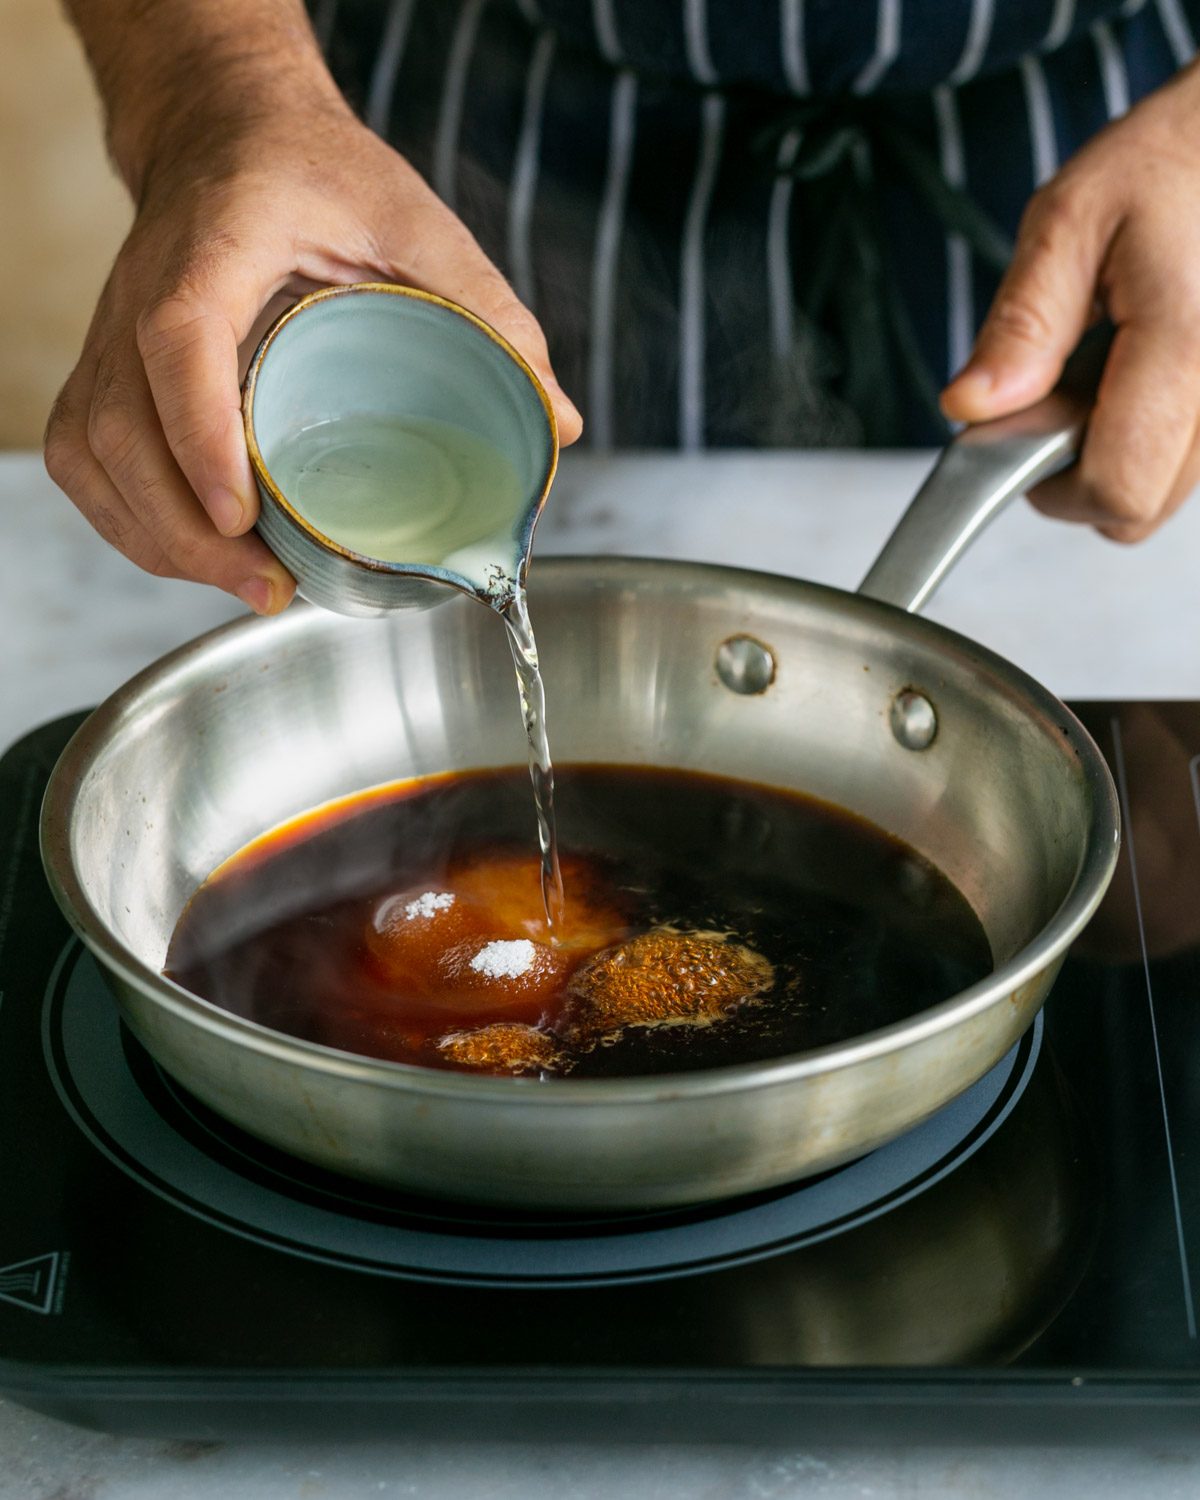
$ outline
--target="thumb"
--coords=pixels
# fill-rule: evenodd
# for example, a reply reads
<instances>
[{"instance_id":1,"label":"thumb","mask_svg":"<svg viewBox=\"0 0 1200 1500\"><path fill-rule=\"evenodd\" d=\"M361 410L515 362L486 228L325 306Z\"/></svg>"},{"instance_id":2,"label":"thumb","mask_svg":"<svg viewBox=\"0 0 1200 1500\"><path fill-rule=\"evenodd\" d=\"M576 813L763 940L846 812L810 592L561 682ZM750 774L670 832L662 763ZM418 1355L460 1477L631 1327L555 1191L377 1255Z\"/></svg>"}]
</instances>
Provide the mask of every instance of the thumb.
<instances>
[{"instance_id":1,"label":"thumb","mask_svg":"<svg viewBox=\"0 0 1200 1500\"><path fill-rule=\"evenodd\" d=\"M942 412L952 421L976 422L999 417L1025 408L1046 395L1058 381L1065 363L1092 319L1102 247L1094 230L1039 199L1035 199L1023 219L1013 258L997 292L967 364L941 394Z\"/></svg>"}]
</instances>

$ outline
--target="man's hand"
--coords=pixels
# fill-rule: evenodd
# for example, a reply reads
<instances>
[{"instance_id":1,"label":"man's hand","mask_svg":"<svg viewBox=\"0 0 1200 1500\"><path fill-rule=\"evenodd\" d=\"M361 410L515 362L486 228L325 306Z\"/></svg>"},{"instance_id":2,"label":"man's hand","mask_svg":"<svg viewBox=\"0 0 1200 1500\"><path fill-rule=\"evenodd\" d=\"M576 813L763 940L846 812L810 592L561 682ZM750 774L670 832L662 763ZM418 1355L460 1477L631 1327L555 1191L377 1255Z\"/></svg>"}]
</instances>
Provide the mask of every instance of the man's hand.
<instances>
[{"instance_id":1,"label":"man's hand","mask_svg":"<svg viewBox=\"0 0 1200 1500\"><path fill-rule=\"evenodd\" d=\"M120 46L103 47L128 0L75 0L76 16L110 107L110 142L139 203L135 221L101 297L79 362L55 404L46 433L46 469L102 536L142 567L154 573L216 584L263 614L281 610L293 595L293 579L252 532L259 500L245 449L238 372L273 314L314 286L368 280L394 281L436 292L472 310L496 328L523 354L550 392L564 443L579 436L581 418L554 380L542 331L463 225L400 156L356 120L324 72L300 12L292 25L296 51L309 53L283 87L267 90L266 78L280 79L278 41L262 73L237 30L239 68L221 68L229 37L217 26L198 38L192 66L212 68L213 78L176 76L173 96L141 118L111 107L124 75ZM224 0L176 0L144 14L177 24L232 15ZM270 1L274 16L289 8ZM249 20L254 3L238 11Z\"/></svg>"},{"instance_id":2,"label":"man's hand","mask_svg":"<svg viewBox=\"0 0 1200 1500\"><path fill-rule=\"evenodd\" d=\"M966 367L942 394L943 410L952 419L976 422L1028 407L1054 387L1067 357L1101 308L1118 327L1080 459L1075 468L1038 486L1031 498L1040 511L1060 519L1090 523L1114 541L1136 542L1149 534L1183 502L1200 478L1200 70L1195 64L1099 134L1032 198L1022 222L1012 265L1003 280Z\"/></svg>"}]
</instances>

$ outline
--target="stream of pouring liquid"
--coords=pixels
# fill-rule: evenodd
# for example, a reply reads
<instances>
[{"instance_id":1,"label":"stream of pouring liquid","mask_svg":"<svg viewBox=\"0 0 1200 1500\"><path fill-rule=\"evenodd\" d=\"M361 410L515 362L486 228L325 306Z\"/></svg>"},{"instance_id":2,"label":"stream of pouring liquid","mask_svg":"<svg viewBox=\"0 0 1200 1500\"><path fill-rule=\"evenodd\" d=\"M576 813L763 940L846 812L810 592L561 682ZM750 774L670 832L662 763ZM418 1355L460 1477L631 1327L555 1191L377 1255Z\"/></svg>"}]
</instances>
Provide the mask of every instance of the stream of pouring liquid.
<instances>
[{"instance_id":1,"label":"stream of pouring liquid","mask_svg":"<svg viewBox=\"0 0 1200 1500\"><path fill-rule=\"evenodd\" d=\"M562 925L564 910L564 893L558 852L554 800L554 776L547 734L544 684L540 673L536 642L531 626L524 587L518 586L509 602L500 612L507 632L518 684L522 712L528 743L529 766L534 798L541 862L541 891L546 920L551 940Z\"/></svg>"},{"instance_id":2,"label":"stream of pouring liquid","mask_svg":"<svg viewBox=\"0 0 1200 1500\"><path fill-rule=\"evenodd\" d=\"M271 462L282 491L312 525L344 546L381 561L439 565L466 580L478 598L500 614L507 632L517 676L527 740L542 870L542 896L551 942L563 919L563 893L554 815L553 773L546 730L545 695L523 586L512 581L520 559L513 559L513 520L523 505L522 481L506 458L479 436L442 421L363 414L314 425L300 432Z\"/></svg>"}]
</instances>

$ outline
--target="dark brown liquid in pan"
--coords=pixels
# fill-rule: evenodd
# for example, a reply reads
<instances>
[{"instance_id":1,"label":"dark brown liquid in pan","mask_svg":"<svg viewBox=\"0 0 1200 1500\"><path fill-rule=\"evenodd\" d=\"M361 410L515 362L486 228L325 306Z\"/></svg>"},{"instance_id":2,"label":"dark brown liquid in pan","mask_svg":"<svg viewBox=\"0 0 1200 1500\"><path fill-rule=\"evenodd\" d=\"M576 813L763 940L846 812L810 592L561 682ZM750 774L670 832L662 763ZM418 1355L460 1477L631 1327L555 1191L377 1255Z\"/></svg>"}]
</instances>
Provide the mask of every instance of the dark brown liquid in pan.
<instances>
[{"instance_id":1,"label":"dark brown liquid in pan","mask_svg":"<svg viewBox=\"0 0 1200 1500\"><path fill-rule=\"evenodd\" d=\"M523 1072L568 1072L575 1077L664 1073L757 1060L819 1047L888 1025L949 997L991 971L991 955L981 926L963 898L935 868L900 843L850 815L801 796L707 775L642 768L564 767L558 774L558 812L567 915L559 948L536 947L538 962L516 978L483 973L469 961L492 942L544 938L538 855L528 839L529 784L525 768L437 777L404 784L298 820L227 863L191 900L171 940L166 973L198 995L273 1029L355 1052L430 1066L491 1070L476 1036L488 1024L506 1023L497 1037L537 1035ZM594 992L593 976L613 972L609 949L624 942L650 980L661 949L683 944L703 995L717 997L703 1024L646 1024L643 1010L603 1029L580 1024L580 994ZM714 954L734 980L756 977L750 998L724 1003L721 981L702 967ZM454 905L420 902L424 894L457 896Z\"/></svg>"}]
</instances>

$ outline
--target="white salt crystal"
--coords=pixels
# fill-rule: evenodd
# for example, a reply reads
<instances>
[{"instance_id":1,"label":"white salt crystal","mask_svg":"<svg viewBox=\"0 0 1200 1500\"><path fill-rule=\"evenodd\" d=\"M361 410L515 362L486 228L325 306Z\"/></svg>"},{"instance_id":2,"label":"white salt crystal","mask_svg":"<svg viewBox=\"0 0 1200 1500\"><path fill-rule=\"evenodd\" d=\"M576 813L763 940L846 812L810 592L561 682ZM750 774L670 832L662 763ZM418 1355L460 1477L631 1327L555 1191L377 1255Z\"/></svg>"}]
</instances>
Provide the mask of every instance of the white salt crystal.
<instances>
[{"instance_id":1,"label":"white salt crystal","mask_svg":"<svg viewBox=\"0 0 1200 1500\"><path fill-rule=\"evenodd\" d=\"M428 891L405 905L405 916L411 921L419 917L431 918L436 911L448 909L454 904L455 896L450 892L439 893Z\"/></svg>"},{"instance_id":2,"label":"white salt crystal","mask_svg":"<svg viewBox=\"0 0 1200 1500\"><path fill-rule=\"evenodd\" d=\"M494 979L519 977L528 971L535 959L535 946L529 939L507 941L497 940L489 943L469 962L472 969Z\"/></svg>"}]
</instances>

